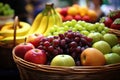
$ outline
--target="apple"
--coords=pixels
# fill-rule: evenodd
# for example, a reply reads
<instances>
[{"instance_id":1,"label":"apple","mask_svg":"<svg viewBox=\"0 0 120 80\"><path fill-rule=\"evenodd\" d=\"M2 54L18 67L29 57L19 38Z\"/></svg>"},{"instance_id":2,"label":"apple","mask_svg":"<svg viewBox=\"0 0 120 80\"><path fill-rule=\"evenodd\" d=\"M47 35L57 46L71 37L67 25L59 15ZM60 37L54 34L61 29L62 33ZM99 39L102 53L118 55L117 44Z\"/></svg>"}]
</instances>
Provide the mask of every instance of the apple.
<instances>
[{"instance_id":1,"label":"apple","mask_svg":"<svg viewBox=\"0 0 120 80\"><path fill-rule=\"evenodd\" d=\"M118 39L116 35L114 34L106 33L106 35L105 33L103 37L105 41L109 43L111 47L112 47L118 43Z\"/></svg>"},{"instance_id":2,"label":"apple","mask_svg":"<svg viewBox=\"0 0 120 80\"><path fill-rule=\"evenodd\" d=\"M106 64L109 64L120 63L120 55L119 55L116 53L109 53L104 55L106 60Z\"/></svg>"},{"instance_id":3,"label":"apple","mask_svg":"<svg viewBox=\"0 0 120 80\"><path fill-rule=\"evenodd\" d=\"M74 17L70 15L66 15L68 16L65 16L65 21L71 21L73 18Z\"/></svg>"},{"instance_id":4,"label":"apple","mask_svg":"<svg viewBox=\"0 0 120 80\"><path fill-rule=\"evenodd\" d=\"M88 37L93 39L92 42L93 43L97 42L98 41L103 40L103 35L102 34L98 32L93 32L95 33L90 33L89 32Z\"/></svg>"},{"instance_id":5,"label":"apple","mask_svg":"<svg viewBox=\"0 0 120 80\"><path fill-rule=\"evenodd\" d=\"M92 46L92 47L97 49L101 51L103 54L107 54L107 53L111 52L111 48L109 44L105 41L99 41L95 42Z\"/></svg>"},{"instance_id":6,"label":"apple","mask_svg":"<svg viewBox=\"0 0 120 80\"><path fill-rule=\"evenodd\" d=\"M45 37L41 34L32 34L28 36L26 42L32 43L35 47L38 47L39 45L39 43L41 40L42 39Z\"/></svg>"},{"instance_id":7,"label":"apple","mask_svg":"<svg viewBox=\"0 0 120 80\"><path fill-rule=\"evenodd\" d=\"M60 13L61 15L66 16L67 15L68 7L63 7L65 8L61 8Z\"/></svg>"},{"instance_id":8,"label":"apple","mask_svg":"<svg viewBox=\"0 0 120 80\"><path fill-rule=\"evenodd\" d=\"M112 52L115 53L119 54L120 56L120 44L116 44L116 45L112 47Z\"/></svg>"},{"instance_id":9,"label":"apple","mask_svg":"<svg viewBox=\"0 0 120 80\"><path fill-rule=\"evenodd\" d=\"M33 49L32 49L26 52L25 57L24 55L24 60L38 64L45 64L47 60L46 52L42 50L35 48Z\"/></svg>"},{"instance_id":10,"label":"apple","mask_svg":"<svg viewBox=\"0 0 120 80\"><path fill-rule=\"evenodd\" d=\"M102 52L95 48L87 48L81 53L80 57L82 66L83 65L84 66L99 66L104 65L106 61L104 56Z\"/></svg>"},{"instance_id":11,"label":"apple","mask_svg":"<svg viewBox=\"0 0 120 80\"><path fill-rule=\"evenodd\" d=\"M52 66L75 66L75 62L73 58L69 55L63 54L58 54L60 55L56 55L52 60L50 64Z\"/></svg>"},{"instance_id":12,"label":"apple","mask_svg":"<svg viewBox=\"0 0 120 80\"><path fill-rule=\"evenodd\" d=\"M74 17L74 19L78 21L83 19L82 18L81 16L76 14Z\"/></svg>"},{"instance_id":13,"label":"apple","mask_svg":"<svg viewBox=\"0 0 120 80\"><path fill-rule=\"evenodd\" d=\"M29 43L28 43L24 42L26 43L21 43L15 46L13 50L15 51L13 52L17 55L16 56L23 58L24 58L24 56L27 51L35 48L33 44Z\"/></svg>"}]
</instances>

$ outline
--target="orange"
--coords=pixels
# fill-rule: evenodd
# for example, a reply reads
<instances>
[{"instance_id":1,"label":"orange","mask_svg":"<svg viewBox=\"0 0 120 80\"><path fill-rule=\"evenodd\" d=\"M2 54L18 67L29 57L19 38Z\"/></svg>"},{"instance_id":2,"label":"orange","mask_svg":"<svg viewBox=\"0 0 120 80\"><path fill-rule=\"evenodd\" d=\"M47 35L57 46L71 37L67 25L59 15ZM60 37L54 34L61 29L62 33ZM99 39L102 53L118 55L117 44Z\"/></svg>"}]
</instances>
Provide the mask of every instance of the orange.
<instances>
[{"instance_id":1,"label":"orange","mask_svg":"<svg viewBox=\"0 0 120 80\"><path fill-rule=\"evenodd\" d=\"M73 16L77 14L78 12L76 8L74 7L69 7L68 10L68 15L72 15Z\"/></svg>"},{"instance_id":2,"label":"orange","mask_svg":"<svg viewBox=\"0 0 120 80\"><path fill-rule=\"evenodd\" d=\"M101 53L98 49L92 48L88 48L86 49L81 53L80 57L82 65L87 66L100 66L104 65L106 61L104 56L102 52Z\"/></svg>"},{"instance_id":3,"label":"orange","mask_svg":"<svg viewBox=\"0 0 120 80\"><path fill-rule=\"evenodd\" d=\"M90 17L94 22L97 18L97 13L93 10L89 10L88 12L88 16L90 16Z\"/></svg>"},{"instance_id":4,"label":"orange","mask_svg":"<svg viewBox=\"0 0 120 80\"><path fill-rule=\"evenodd\" d=\"M85 6L81 6L80 8L79 6L78 13L82 16L88 15L87 14L89 9L87 9L89 8Z\"/></svg>"}]
</instances>

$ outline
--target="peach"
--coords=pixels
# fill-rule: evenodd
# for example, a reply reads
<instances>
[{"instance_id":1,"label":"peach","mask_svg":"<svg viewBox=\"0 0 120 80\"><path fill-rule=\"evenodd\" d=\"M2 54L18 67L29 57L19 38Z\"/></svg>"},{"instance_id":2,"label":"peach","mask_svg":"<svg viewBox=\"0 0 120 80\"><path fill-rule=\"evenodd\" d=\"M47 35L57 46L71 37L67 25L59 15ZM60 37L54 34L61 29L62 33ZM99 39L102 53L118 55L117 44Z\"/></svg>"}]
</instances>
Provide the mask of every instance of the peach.
<instances>
[{"instance_id":1,"label":"peach","mask_svg":"<svg viewBox=\"0 0 120 80\"><path fill-rule=\"evenodd\" d=\"M80 56L81 62L82 65L85 66L100 66L104 65L106 61L104 56L102 52L101 53L98 49L92 48L88 48L86 49L82 52Z\"/></svg>"}]
</instances>

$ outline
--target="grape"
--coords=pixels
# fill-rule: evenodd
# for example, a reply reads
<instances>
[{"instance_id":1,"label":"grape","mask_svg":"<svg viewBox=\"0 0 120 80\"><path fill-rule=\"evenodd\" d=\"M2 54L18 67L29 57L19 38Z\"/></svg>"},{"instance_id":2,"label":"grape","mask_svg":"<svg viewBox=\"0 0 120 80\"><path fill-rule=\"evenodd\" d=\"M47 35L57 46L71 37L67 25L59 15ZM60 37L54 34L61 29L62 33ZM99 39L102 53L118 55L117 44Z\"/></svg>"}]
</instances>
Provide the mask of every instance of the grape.
<instances>
[{"instance_id":1,"label":"grape","mask_svg":"<svg viewBox=\"0 0 120 80\"><path fill-rule=\"evenodd\" d=\"M76 61L80 61L80 55L82 52L84 50L89 47L91 47L91 45L90 45L92 42L91 38L89 38L86 36L82 34L77 31L75 32L71 30L66 31L64 34L58 34L58 36L44 37L41 41L38 47L38 49L42 49L42 50L46 51L47 56L48 58L48 62L50 62L56 55L61 54L66 54L71 55L74 59ZM76 65L78 65L77 63Z\"/></svg>"}]
</instances>

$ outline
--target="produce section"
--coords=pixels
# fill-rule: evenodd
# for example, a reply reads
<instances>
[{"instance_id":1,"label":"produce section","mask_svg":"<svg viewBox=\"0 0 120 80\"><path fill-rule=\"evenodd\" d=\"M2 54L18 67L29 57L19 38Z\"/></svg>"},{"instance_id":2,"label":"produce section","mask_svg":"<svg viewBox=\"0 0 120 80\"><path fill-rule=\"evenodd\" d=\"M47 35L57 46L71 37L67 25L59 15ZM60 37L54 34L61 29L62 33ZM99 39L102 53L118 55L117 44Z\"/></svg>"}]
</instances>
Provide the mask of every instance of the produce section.
<instances>
[{"instance_id":1,"label":"produce section","mask_svg":"<svg viewBox=\"0 0 120 80\"><path fill-rule=\"evenodd\" d=\"M31 80L46 79L46 74L48 75L47 78L53 79L57 79L58 75L61 80L65 78L67 80L76 79L76 80L81 78L82 80L82 77L77 75L82 75L86 79L85 75L90 77L87 78L95 79L99 78L99 79L105 80L110 79L109 75L117 74L118 73L120 72L119 67L120 69L120 42L119 21L119 16L115 19L112 18L111 15L100 18L102 19L98 22L96 22L97 17L95 11L91 10L87 7L84 7L84 9L78 5L75 4L69 7L63 8L54 8L54 4L52 3L47 3L45 6L44 10L37 15L34 20L32 24L26 23L28 22L19 21L19 17L15 16L14 21L12 22L7 22L1 27L0 32L0 44L1 48L3 47L12 49L11 53L12 55L11 57L19 70L20 74L19 74L22 80L30 79L30 75L34 74L36 76L31 76ZM103 21L107 19L108 20L109 19L108 23ZM116 75L116 79L120 79L118 75ZM68 76L72 76L73 74L73 78L68 78ZM112 11L116 13L118 12L119 14L119 10L117 11ZM105 74L106 78L104 79L102 78ZM115 27L117 28L109 27L111 25ZM80 12L80 10L84 11L86 12ZM93 76L95 73L97 77L94 76ZM55 74L55 77L54 75L52 76L51 74ZM111 79L115 79L112 76ZM90 74L94 77L89 76ZM74 9L78 9L79 13L78 11ZM100 74L103 73L103 75Z\"/></svg>"}]
</instances>

